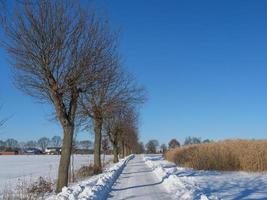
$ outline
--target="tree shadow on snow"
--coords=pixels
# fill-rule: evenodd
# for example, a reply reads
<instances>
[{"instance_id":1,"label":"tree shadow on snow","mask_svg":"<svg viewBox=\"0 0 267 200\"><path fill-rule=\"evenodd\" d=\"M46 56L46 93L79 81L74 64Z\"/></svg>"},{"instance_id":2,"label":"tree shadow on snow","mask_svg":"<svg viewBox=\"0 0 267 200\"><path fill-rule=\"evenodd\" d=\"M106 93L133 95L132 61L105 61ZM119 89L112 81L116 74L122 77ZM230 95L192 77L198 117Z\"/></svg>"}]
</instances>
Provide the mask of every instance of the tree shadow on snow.
<instances>
[{"instance_id":1,"label":"tree shadow on snow","mask_svg":"<svg viewBox=\"0 0 267 200\"><path fill-rule=\"evenodd\" d=\"M125 175L128 175L142 173L149 173L154 171L152 170L145 170L141 171L129 172L124 172L121 174Z\"/></svg>"},{"instance_id":2,"label":"tree shadow on snow","mask_svg":"<svg viewBox=\"0 0 267 200\"><path fill-rule=\"evenodd\" d=\"M212 181L213 185L217 185L218 186L214 188L214 186L209 186L202 188L202 192L207 196L214 195L218 194L222 199L243 200L253 199L254 200L267 200L267 187L266 182L261 179L257 177L256 178L238 182L229 180L222 183L217 182L214 180Z\"/></svg>"},{"instance_id":3,"label":"tree shadow on snow","mask_svg":"<svg viewBox=\"0 0 267 200\"><path fill-rule=\"evenodd\" d=\"M112 191L122 191L131 189L140 188L149 187L162 184L164 180L165 179L168 177L164 177L163 179L162 177L162 180L158 182L149 184L144 184L132 186L123 188L117 188L119 189L113 188Z\"/></svg>"}]
</instances>

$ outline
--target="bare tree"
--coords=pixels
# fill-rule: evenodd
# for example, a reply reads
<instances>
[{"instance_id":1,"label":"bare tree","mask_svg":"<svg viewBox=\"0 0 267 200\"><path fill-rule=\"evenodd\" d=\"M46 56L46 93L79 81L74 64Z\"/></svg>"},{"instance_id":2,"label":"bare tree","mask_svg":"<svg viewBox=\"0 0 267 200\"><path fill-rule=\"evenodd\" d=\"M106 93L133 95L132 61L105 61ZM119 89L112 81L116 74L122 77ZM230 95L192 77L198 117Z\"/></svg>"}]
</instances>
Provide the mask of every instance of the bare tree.
<instances>
[{"instance_id":1,"label":"bare tree","mask_svg":"<svg viewBox=\"0 0 267 200\"><path fill-rule=\"evenodd\" d=\"M129 107L123 107L123 106L112 112L110 117L106 118L104 125L105 129L113 148L113 161L114 163L118 162L118 155L120 151L123 157L128 154L138 145L137 124L137 118L134 109Z\"/></svg>"},{"instance_id":2,"label":"bare tree","mask_svg":"<svg viewBox=\"0 0 267 200\"><path fill-rule=\"evenodd\" d=\"M9 148L13 149L18 147L18 141L12 138L10 138L6 140L5 143L7 148Z\"/></svg>"},{"instance_id":3,"label":"bare tree","mask_svg":"<svg viewBox=\"0 0 267 200\"><path fill-rule=\"evenodd\" d=\"M113 163L117 163L119 160L118 156L119 152L119 140L121 132L121 114L120 112L114 113L114 111L112 117L107 118L104 122L104 127L106 134L107 134L112 145L113 151Z\"/></svg>"},{"instance_id":4,"label":"bare tree","mask_svg":"<svg viewBox=\"0 0 267 200\"><path fill-rule=\"evenodd\" d=\"M62 188L68 184L68 175L76 115L77 103L80 94L89 83L91 78L92 71L103 59L101 40L104 34L99 34L99 21L94 14L90 15L85 13L77 4L70 4L63 0L29 1L25 0L23 4L18 4L14 16L10 16L3 27L7 37L2 43L12 59L12 64L15 74L16 86L27 94L36 98L42 102L48 102L54 106L56 117L59 121L63 130L63 141L61 157L59 166L57 187L56 191L60 192Z\"/></svg>"},{"instance_id":5,"label":"bare tree","mask_svg":"<svg viewBox=\"0 0 267 200\"><path fill-rule=\"evenodd\" d=\"M156 140L149 140L147 144L146 143L147 153L152 154L158 153L157 152L157 147L159 146L159 142Z\"/></svg>"},{"instance_id":6,"label":"bare tree","mask_svg":"<svg viewBox=\"0 0 267 200\"><path fill-rule=\"evenodd\" d=\"M186 136L184 143L184 145L199 144L201 143L201 138L193 137L189 137L191 136L187 137Z\"/></svg>"},{"instance_id":7,"label":"bare tree","mask_svg":"<svg viewBox=\"0 0 267 200\"><path fill-rule=\"evenodd\" d=\"M122 132L120 136L121 154L123 158L124 157L128 155L133 152L133 151L138 144L138 136L137 121L138 123L137 116L136 112L133 107L126 112L126 113L125 117L121 126L122 126Z\"/></svg>"},{"instance_id":8,"label":"bare tree","mask_svg":"<svg viewBox=\"0 0 267 200\"><path fill-rule=\"evenodd\" d=\"M96 173L101 171L101 148L102 132L104 120L108 117L112 111L117 108L125 105L131 102L133 104L142 102L144 98L143 88L137 87L134 81L130 76L125 73L121 67L119 67L119 60L115 52L109 58L107 63L103 63L103 67L98 77L100 77L94 82L94 86L89 88L83 95L80 102L81 114L82 118L86 120L92 120L94 128L95 137L94 150L94 162ZM109 42L114 42L114 39Z\"/></svg>"},{"instance_id":9,"label":"bare tree","mask_svg":"<svg viewBox=\"0 0 267 200\"><path fill-rule=\"evenodd\" d=\"M37 140L38 146L43 150L41 151L45 151L45 150L48 146L50 142L49 138L45 137L40 138L38 141Z\"/></svg>"},{"instance_id":10,"label":"bare tree","mask_svg":"<svg viewBox=\"0 0 267 200\"><path fill-rule=\"evenodd\" d=\"M60 136L54 136L51 138L50 145L51 145L55 147L60 147L62 143L62 140Z\"/></svg>"},{"instance_id":11,"label":"bare tree","mask_svg":"<svg viewBox=\"0 0 267 200\"><path fill-rule=\"evenodd\" d=\"M169 143L168 144L169 149L173 149L179 147L180 147L180 143L175 139L171 139Z\"/></svg>"},{"instance_id":12,"label":"bare tree","mask_svg":"<svg viewBox=\"0 0 267 200\"><path fill-rule=\"evenodd\" d=\"M136 154L140 154L145 153L145 148L143 143L141 142L140 141L134 149L134 153Z\"/></svg>"},{"instance_id":13,"label":"bare tree","mask_svg":"<svg viewBox=\"0 0 267 200\"><path fill-rule=\"evenodd\" d=\"M166 144L161 144L160 148L162 153L165 154L167 150L167 148Z\"/></svg>"},{"instance_id":14,"label":"bare tree","mask_svg":"<svg viewBox=\"0 0 267 200\"><path fill-rule=\"evenodd\" d=\"M103 164L105 164L105 157L108 152L110 148L109 141L108 137L105 135L104 134L104 138L103 136L101 147L102 145L103 159Z\"/></svg>"}]
</instances>

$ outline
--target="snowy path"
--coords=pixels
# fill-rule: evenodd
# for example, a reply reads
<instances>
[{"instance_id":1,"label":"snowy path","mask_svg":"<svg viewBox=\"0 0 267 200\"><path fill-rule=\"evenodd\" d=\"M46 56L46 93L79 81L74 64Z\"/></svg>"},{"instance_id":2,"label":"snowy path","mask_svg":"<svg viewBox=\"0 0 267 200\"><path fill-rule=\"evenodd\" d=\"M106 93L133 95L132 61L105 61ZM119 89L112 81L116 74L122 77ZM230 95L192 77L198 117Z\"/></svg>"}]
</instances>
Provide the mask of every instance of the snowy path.
<instances>
[{"instance_id":1,"label":"snowy path","mask_svg":"<svg viewBox=\"0 0 267 200\"><path fill-rule=\"evenodd\" d=\"M158 199L163 200L171 200L172 198L165 190L163 186L163 180L159 180L154 174L152 169L147 166L142 157L137 155L135 158L130 161L124 169L122 173L114 184L110 193L107 199L122 200L130 199L132 200L136 199L141 200L154 200Z\"/></svg>"}]
</instances>

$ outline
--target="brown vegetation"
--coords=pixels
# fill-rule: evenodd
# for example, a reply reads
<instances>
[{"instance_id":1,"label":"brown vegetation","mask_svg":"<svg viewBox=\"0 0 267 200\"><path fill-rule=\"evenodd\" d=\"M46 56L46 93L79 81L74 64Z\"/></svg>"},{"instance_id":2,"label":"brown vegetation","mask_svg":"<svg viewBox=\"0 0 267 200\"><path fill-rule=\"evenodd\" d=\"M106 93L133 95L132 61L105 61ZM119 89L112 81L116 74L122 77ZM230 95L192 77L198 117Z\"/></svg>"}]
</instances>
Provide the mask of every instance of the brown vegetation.
<instances>
[{"instance_id":1,"label":"brown vegetation","mask_svg":"<svg viewBox=\"0 0 267 200\"><path fill-rule=\"evenodd\" d=\"M247 140L226 140L226 141L204 144L199 144L186 146L168 151L165 155L166 159L175 163L182 166L202 170L221 170L232 171L236 170L249 171L267 171L267 140L259 140L255 141Z\"/></svg>"},{"instance_id":2,"label":"brown vegetation","mask_svg":"<svg viewBox=\"0 0 267 200\"><path fill-rule=\"evenodd\" d=\"M15 188L11 187L6 187L2 192L1 190L2 195L0 195L0 199L9 200L34 200L38 199L41 200L46 199L47 194L51 193L52 192L55 185L54 183L49 180L45 180L43 177L39 177L39 179L31 184L27 181L25 179L19 180Z\"/></svg>"},{"instance_id":3,"label":"brown vegetation","mask_svg":"<svg viewBox=\"0 0 267 200\"><path fill-rule=\"evenodd\" d=\"M75 175L74 182L81 180L82 180L91 176L99 174L97 171L98 170L100 170L95 168L98 167L93 164L91 164L89 165L83 166L81 167L77 170L75 172L74 177ZM104 168L109 165L111 161L107 160L106 163L104 159L102 162L102 167Z\"/></svg>"},{"instance_id":4,"label":"brown vegetation","mask_svg":"<svg viewBox=\"0 0 267 200\"><path fill-rule=\"evenodd\" d=\"M92 165L86 166L82 166L81 168L77 170L76 174L76 178L80 180L81 179L85 179L83 178L89 177L95 175L96 168L95 170L95 167L97 166L95 166L91 164Z\"/></svg>"}]
</instances>

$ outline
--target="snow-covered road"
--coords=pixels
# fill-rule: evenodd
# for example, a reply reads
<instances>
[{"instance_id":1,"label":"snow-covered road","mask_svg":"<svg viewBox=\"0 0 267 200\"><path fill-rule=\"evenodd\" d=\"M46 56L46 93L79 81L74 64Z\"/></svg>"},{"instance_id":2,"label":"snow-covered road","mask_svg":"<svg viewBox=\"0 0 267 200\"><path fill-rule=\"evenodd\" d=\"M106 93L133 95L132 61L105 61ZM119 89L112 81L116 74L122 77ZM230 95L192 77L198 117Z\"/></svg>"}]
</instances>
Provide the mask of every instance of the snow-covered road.
<instances>
[{"instance_id":1,"label":"snow-covered road","mask_svg":"<svg viewBox=\"0 0 267 200\"><path fill-rule=\"evenodd\" d=\"M122 173L114 184L110 193L107 199L122 200L128 199L135 200L133 199L144 200L154 200L158 199L163 200L170 200L173 198L165 190L162 184L164 180L159 180L155 175L152 169L146 165L145 161L144 161L142 156L138 155L130 161L124 169Z\"/></svg>"}]
</instances>

